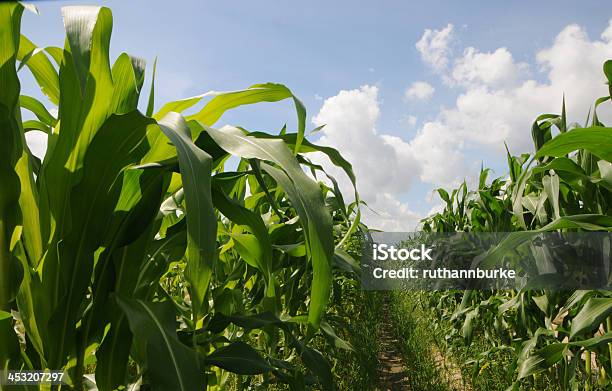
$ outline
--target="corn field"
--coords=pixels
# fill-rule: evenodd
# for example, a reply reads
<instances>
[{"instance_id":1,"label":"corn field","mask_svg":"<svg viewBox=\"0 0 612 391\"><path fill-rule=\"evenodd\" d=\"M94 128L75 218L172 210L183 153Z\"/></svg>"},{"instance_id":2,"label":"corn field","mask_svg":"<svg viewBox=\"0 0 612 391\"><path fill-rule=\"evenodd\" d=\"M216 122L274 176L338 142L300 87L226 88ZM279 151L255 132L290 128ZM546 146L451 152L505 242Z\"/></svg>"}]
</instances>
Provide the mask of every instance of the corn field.
<instances>
[{"instance_id":1,"label":"corn field","mask_svg":"<svg viewBox=\"0 0 612 391\"><path fill-rule=\"evenodd\" d=\"M547 289L410 291L385 293L364 291L360 283L362 251L372 231L361 221L361 201L352 165L335 149L308 141L307 116L305 105L283 84L267 83L229 92L213 91L160 105L155 95L157 59L148 67L144 60L124 53L111 60L110 50L113 16L107 7L71 6L62 9L65 38L63 46L39 47L21 31L22 15L29 7L17 2L0 2L0 384L7 371L62 371L62 383L5 387L26 390L179 390L387 390L393 376L381 380L381 365L393 369L410 391L457 390L612 390L612 291ZM559 114L542 114L530 125L534 151L516 156L506 147L508 175L490 179L491 170L482 167L477 185L462 184L453 190L435 189L445 208L421 221L423 233L471 232L525 234L551 232L612 232L612 131L597 116L599 106L612 104L612 59L602 64L608 84L593 93L594 103L583 124L569 123L564 96ZM262 132L222 123L225 113L245 105L275 105L282 101L294 107L296 124ZM351 194L342 194L337 179L313 160L313 155L324 155L352 185ZM48 146L42 160L33 154L25 140L28 132L45 132ZM24 94L21 87L27 76L36 82L36 97ZM497 250L510 251L518 242L506 239ZM604 251L612 251L609 237ZM564 257L551 251L546 257Z\"/></svg>"},{"instance_id":2,"label":"corn field","mask_svg":"<svg viewBox=\"0 0 612 391\"><path fill-rule=\"evenodd\" d=\"M307 153L323 153L355 183L351 166L336 150L306 141L306 109L284 85L267 83L232 92L214 92L163 104L156 113L153 82L143 112L137 108L144 92L145 62L124 52L111 64L109 49L113 21L110 9L102 7L67 7L62 10L66 36L64 47L38 47L19 30L24 6L2 2L0 12L0 369L65 370L65 385L47 386L54 389L81 389L225 390L232 380L240 389L286 387L301 391L307 384L331 390L333 381L329 360L315 347L323 344L333 350L351 350L351 345L338 336L339 320L329 309L330 294L339 295L345 282L355 281L356 261L345 250L360 229L358 201L346 205L338 187L316 182L315 177L329 178L323 169L309 161ZM214 127L226 111L243 105L288 100L294 103L298 130L263 133L232 126ZM48 135L48 147L42 162L33 155L25 142L25 133L40 130ZM30 71L52 108L32 97L20 94L20 74Z\"/></svg>"},{"instance_id":3,"label":"corn field","mask_svg":"<svg viewBox=\"0 0 612 391\"><path fill-rule=\"evenodd\" d=\"M499 356L505 355L511 358L505 369L513 380L508 390L608 390L612 388L612 293L608 291L579 290L578 291L548 290L437 292L423 295L420 299L424 305L434 309L438 324L446 335L449 349L469 346L475 338L483 339L486 347L472 354L473 358L466 363L471 369L474 382L487 367L500 365ZM607 61L602 67L609 84L605 95L596 100L584 126L568 123L564 99L560 114L542 114L533 122L531 130L535 153L513 156L508 150L507 159L509 176L486 180L490 170L482 168L477 189L469 190L465 182L450 192L443 189L436 190L446 206L443 211L424 220L424 230L432 232L506 232L519 231L548 232L552 231L565 232L612 231L612 130L599 121L597 114L597 106L610 103L612 92L612 61ZM499 246L513 246L512 241ZM609 239L606 250L610 252Z\"/></svg>"}]
</instances>

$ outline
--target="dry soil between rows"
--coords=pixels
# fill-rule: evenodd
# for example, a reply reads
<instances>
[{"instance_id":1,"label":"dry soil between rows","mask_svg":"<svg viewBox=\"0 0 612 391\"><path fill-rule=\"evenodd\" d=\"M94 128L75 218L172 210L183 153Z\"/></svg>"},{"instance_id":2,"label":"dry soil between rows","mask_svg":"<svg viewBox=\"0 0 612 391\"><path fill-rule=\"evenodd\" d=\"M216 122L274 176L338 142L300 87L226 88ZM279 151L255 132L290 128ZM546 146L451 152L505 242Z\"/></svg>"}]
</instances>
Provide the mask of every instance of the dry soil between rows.
<instances>
[{"instance_id":1,"label":"dry soil between rows","mask_svg":"<svg viewBox=\"0 0 612 391\"><path fill-rule=\"evenodd\" d=\"M377 391L391 391L410 390L408 383L408 378L406 375L406 370L401 353L398 349L399 342L393 333L389 317L388 304L385 299L382 310L381 329L381 349L378 354L379 366L379 378Z\"/></svg>"}]
</instances>

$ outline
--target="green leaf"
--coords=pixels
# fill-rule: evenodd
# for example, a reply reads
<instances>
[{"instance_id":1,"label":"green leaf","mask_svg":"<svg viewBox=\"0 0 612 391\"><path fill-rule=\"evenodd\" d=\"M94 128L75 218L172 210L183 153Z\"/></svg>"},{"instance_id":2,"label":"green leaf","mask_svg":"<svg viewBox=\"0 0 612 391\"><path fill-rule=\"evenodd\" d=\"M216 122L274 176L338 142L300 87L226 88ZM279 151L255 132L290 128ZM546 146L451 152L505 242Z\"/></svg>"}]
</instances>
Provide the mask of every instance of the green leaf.
<instances>
[{"instance_id":1,"label":"green leaf","mask_svg":"<svg viewBox=\"0 0 612 391\"><path fill-rule=\"evenodd\" d=\"M331 268L333 260L333 238L329 231L331 227L331 219L327 210L321 203L322 199L319 189L308 189L309 183L302 181L303 186L297 185L285 171L264 163L262 167L286 192L296 209L305 232L308 256L312 263L313 273L308 321L313 327L318 328L328 302L331 289Z\"/></svg>"},{"instance_id":2,"label":"green leaf","mask_svg":"<svg viewBox=\"0 0 612 391\"><path fill-rule=\"evenodd\" d=\"M60 98L59 76L57 71L43 50L37 47L28 39L21 34L18 57L21 62L19 69L24 66L28 67L42 91L49 99L53 104L58 105Z\"/></svg>"},{"instance_id":3,"label":"green leaf","mask_svg":"<svg viewBox=\"0 0 612 391\"><path fill-rule=\"evenodd\" d=\"M612 298L590 298L572 320L571 324L570 339L571 339L577 335L586 332L590 332L596 329L607 316L612 313Z\"/></svg>"},{"instance_id":4,"label":"green leaf","mask_svg":"<svg viewBox=\"0 0 612 391\"><path fill-rule=\"evenodd\" d=\"M151 81L151 85L149 95L146 113L147 116L150 117L153 115L155 98L155 81L156 75L157 61L157 57L156 57L153 64L153 69Z\"/></svg>"},{"instance_id":5,"label":"green leaf","mask_svg":"<svg viewBox=\"0 0 612 391\"><path fill-rule=\"evenodd\" d=\"M321 383L324 390L333 389L333 377L330 365L320 352L314 349L304 345L300 345L298 349L300 352L302 360L305 366L315 374Z\"/></svg>"},{"instance_id":6,"label":"green leaf","mask_svg":"<svg viewBox=\"0 0 612 391\"><path fill-rule=\"evenodd\" d=\"M110 39L110 32L112 25L112 17L109 9L96 6L70 6L62 8L62 14L68 43L71 50L71 54L79 80L82 92L85 91L90 69L91 59L90 45L95 39L96 27L100 33L108 36L105 47L108 47L108 43ZM106 26L97 27L98 22Z\"/></svg>"},{"instance_id":7,"label":"green leaf","mask_svg":"<svg viewBox=\"0 0 612 391\"><path fill-rule=\"evenodd\" d=\"M63 235L54 252L48 252L39 266L40 270L62 277L45 281L43 293L56 302L40 304L54 310L48 325L50 342L52 347L50 365L61 365L65 352L71 348L75 331L71 326L79 319L81 306L90 281L82 276L90 276L93 270L96 250L104 243L105 235L114 217L113 213L121 192L122 178L121 174L126 167L137 163L147 150L143 140L147 129L155 126L152 120L135 111L127 114L111 116L98 131L85 154L80 182L70 190L70 208L74 217L70 220L71 230Z\"/></svg>"},{"instance_id":8,"label":"green leaf","mask_svg":"<svg viewBox=\"0 0 612 391\"><path fill-rule=\"evenodd\" d=\"M15 62L19 41L19 32L23 8L20 4L1 3L0 8L0 59L0 110L0 180L1 185L0 190L0 310L9 309L9 303L12 299L10 270L13 263L10 244L13 236L21 223L20 213L17 204L21 193L19 176L16 171L17 162L23 150L23 139L18 118L19 111L18 102L20 86L15 67Z\"/></svg>"},{"instance_id":9,"label":"green leaf","mask_svg":"<svg viewBox=\"0 0 612 391\"><path fill-rule=\"evenodd\" d=\"M567 345L574 346L579 346L589 350L592 350L600 346L608 344L612 342L612 332L608 332L608 333L591 338L581 341L572 342Z\"/></svg>"},{"instance_id":10,"label":"green leaf","mask_svg":"<svg viewBox=\"0 0 612 391\"><path fill-rule=\"evenodd\" d=\"M265 277L269 281L272 270L272 245L267 228L260 215L244 207L231 199L223 192L218 189L213 188L212 196L214 205L218 208L221 213L236 224L244 227L251 231L256 239L256 243L252 244L260 248L255 251L262 255L253 260L258 268L265 273Z\"/></svg>"},{"instance_id":11,"label":"green leaf","mask_svg":"<svg viewBox=\"0 0 612 391\"><path fill-rule=\"evenodd\" d=\"M22 125L23 125L24 132L26 132L34 130L43 132L47 134L51 134L51 129L47 125L40 121L36 120L27 120L29 121L24 121Z\"/></svg>"},{"instance_id":12,"label":"green leaf","mask_svg":"<svg viewBox=\"0 0 612 391\"><path fill-rule=\"evenodd\" d=\"M264 272L265 268L261 263L263 257L263 251L257 238L253 235L246 233L229 233L234 243L234 246L239 255L250 265Z\"/></svg>"},{"instance_id":13,"label":"green leaf","mask_svg":"<svg viewBox=\"0 0 612 391\"><path fill-rule=\"evenodd\" d=\"M212 159L209 154L198 148L191 139L189 129L182 116L176 113L170 113L158 122L160 127L176 148L184 191L187 214L187 230L188 234L187 257L187 265L184 276L190 285L190 290L194 315L195 320L201 316L206 294L212 273L212 266L216 257L217 218L213 207L211 191L211 181Z\"/></svg>"},{"instance_id":14,"label":"green leaf","mask_svg":"<svg viewBox=\"0 0 612 391\"><path fill-rule=\"evenodd\" d=\"M354 273L355 275L360 276L361 268L358 262L349 254L341 248L336 247L334 253L334 265L341 269L345 271Z\"/></svg>"},{"instance_id":15,"label":"green leaf","mask_svg":"<svg viewBox=\"0 0 612 391\"><path fill-rule=\"evenodd\" d=\"M176 333L175 314L173 305L167 302L150 303L139 300L133 300L117 297L117 302L127 318L134 337L146 344L147 356L147 373L153 390L167 391L176 390L183 391L204 390L204 372L199 367L197 353L180 342Z\"/></svg>"},{"instance_id":16,"label":"green leaf","mask_svg":"<svg viewBox=\"0 0 612 391\"><path fill-rule=\"evenodd\" d=\"M59 107L59 120L62 128L49 139L49 144L39 179L41 208L50 212L41 214L40 224L44 241L50 243L50 247L55 247L61 239L60 235L70 228L70 188L79 181L80 173L87 148L102 125L111 114L110 107L114 90L109 57L109 49L112 24L112 14L108 8L92 7L71 7L62 8L67 37L63 60L60 67L60 86L62 103Z\"/></svg>"},{"instance_id":17,"label":"green leaf","mask_svg":"<svg viewBox=\"0 0 612 391\"><path fill-rule=\"evenodd\" d=\"M548 175L544 176L542 182L548 199L552 206L554 213L555 220L560 218L559 197L559 177L552 171L550 176Z\"/></svg>"},{"instance_id":18,"label":"green leaf","mask_svg":"<svg viewBox=\"0 0 612 391\"><path fill-rule=\"evenodd\" d=\"M192 107L201 101L205 97L211 95L215 95L214 91L207 93L179 100L166 103L152 118L158 119L162 118L171 112L180 113Z\"/></svg>"},{"instance_id":19,"label":"green leaf","mask_svg":"<svg viewBox=\"0 0 612 391\"><path fill-rule=\"evenodd\" d=\"M193 119L198 121L207 126L211 126L215 124L222 115L228 110L240 106L263 102L275 102L289 98L292 98L295 106L298 118L298 129L296 142L294 152L298 153L304 137L306 116L306 111L304 106L300 100L285 86L281 84L268 83L253 85L246 89L241 91L223 93L216 96L197 113L192 116L188 117L189 120Z\"/></svg>"},{"instance_id":20,"label":"green leaf","mask_svg":"<svg viewBox=\"0 0 612 391\"><path fill-rule=\"evenodd\" d=\"M612 216L601 215L597 214L584 214L580 215L564 216L557 219L536 231L539 232L543 232L569 228L578 228L590 231L612 231Z\"/></svg>"},{"instance_id":21,"label":"green leaf","mask_svg":"<svg viewBox=\"0 0 612 391\"><path fill-rule=\"evenodd\" d=\"M233 323L238 326L247 329L258 329L270 326L279 326L283 324L283 322L271 312L266 312L257 314L245 315L240 314L226 315L216 312L208 326L209 330L214 333L219 333L225 329L229 323Z\"/></svg>"},{"instance_id":22,"label":"green leaf","mask_svg":"<svg viewBox=\"0 0 612 391\"><path fill-rule=\"evenodd\" d=\"M265 373L273 368L251 347L243 342L235 342L228 345L217 349L206 357L203 361L208 365L213 365L227 370L231 372L243 375L255 375Z\"/></svg>"},{"instance_id":23,"label":"green leaf","mask_svg":"<svg viewBox=\"0 0 612 391\"><path fill-rule=\"evenodd\" d=\"M145 64L143 60L131 57L123 52L117 59L112 68L113 87L114 86L111 106L111 110L115 113L126 113L137 109L138 101L144 78L144 72Z\"/></svg>"},{"instance_id":24,"label":"green leaf","mask_svg":"<svg viewBox=\"0 0 612 391\"><path fill-rule=\"evenodd\" d=\"M604 62L603 66L603 70L605 75L608 80L609 83L612 84L612 60L608 60Z\"/></svg>"},{"instance_id":25,"label":"green leaf","mask_svg":"<svg viewBox=\"0 0 612 391\"><path fill-rule=\"evenodd\" d=\"M599 126L584 128L576 128L564 133L558 135L541 147L534 156L539 157L550 156L559 157L564 156L571 152L582 149L586 150L608 161L612 161L612 128L608 128Z\"/></svg>"},{"instance_id":26,"label":"green leaf","mask_svg":"<svg viewBox=\"0 0 612 391\"><path fill-rule=\"evenodd\" d=\"M486 255L481 261L484 266L486 264L493 265L501 260L503 256L511 252L521 244L533 238L533 234L539 232L547 232L562 229L569 229L573 228L582 229L589 231L612 231L612 217L608 216L592 214L587 214L583 215L578 215L561 217L541 228L536 230L528 231L510 232L499 244L487 251Z\"/></svg>"},{"instance_id":27,"label":"green leaf","mask_svg":"<svg viewBox=\"0 0 612 391\"><path fill-rule=\"evenodd\" d=\"M527 183L533 172L534 171L528 169L529 165L533 162L533 158L532 158L521 173L516 184L513 186L512 193L512 211L518 222L519 228L526 229L527 228L523 213L523 203L522 201L525 190Z\"/></svg>"},{"instance_id":28,"label":"green leaf","mask_svg":"<svg viewBox=\"0 0 612 391\"><path fill-rule=\"evenodd\" d=\"M351 181L355 191L355 198L358 202L359 198L356 186L356 178L351 163L346 160L340 153L339 151L333 148L312 143L306 139L304 139L300 148L300 153L308 153L319 152L325 154L334 165L342 169ZM284 141L290 146L296 147L297 143L298 135L295 133L282 134L280 138ZM270 138L274 139L279 137L259 132L253 132L248 135L260 138Z\"/></svg>"},{"instance_id":29,"label":"green leaf","mask_svg":"<svg viewBox=\"0 0 612 391\"><path fill-rule=\"evenodd\" d=\"M24 95L21 95L19 100L21 107L30 111L43 123L48 126L51 127L55 126L57 122L57 119L53 117L42 103L36 99L32 97Z\"/></svg>"},{"instance_id":30,"label":"green leaf","mask_svg":"<svg viewBox=\"0 0 612 391\"><path fill-rule=\"evenodd\" d=\"M522 379L534 374L541 372L551 367L563 359L563 357L567 348L567 344L563 343L555 343L548 345L530 355L524 360L520 362L518 370L518 379Z\"/></svg>"},{"instance_id":31,"label":"green leaf","mask_svg":"<svg viewBox=\"0 0 612 391\"><path fill-rule=\"evenodd\" d=\"M452 208L450 197L448 193L445 189L441 188L436 189L441 199L445 201L450 209L451 208Z\"/></svg>"},{"instance_id":32,"label":"green leaf","mask_svg":"<svg viewBox=\"0 0 612 391\"><path fill-rule=\"evenodd\" d=\"M466 343L469 346L471 343L473 336L475 324L478 316L478 308L476 308L468 312L467 312L462 329L462 333Z\"/></svg>"},{"instance_id":33,"label":"green leaf","mask_svg":"<svg viewBox=\"0 0 612 391\"><path fill-rule=\"evenodd\" d=\"M342 339L337 335L333 329L330 324L325 321L321 321L321 330L334 347L346 350L353 351L354 349L350 343Z\"/></svg>"},{"instance_id":34,"label":"green leaf","mask_svg":"<svg viewBox=\"0 0 612 391\"><path fill-rule=\"evenodd\" d=\"M278 139L262 139L249 136L238 128L226 126L219 130L213 128L205 127L206 131L220 147L232 154L247 159L259 159L275 163L283 169L279 169L265 163L260 166L276 180L279 185L284 189L299 215L306 239L308 254L313 266L313 275L309 313L309 320L313 326L318 327L329 298L331 286L331 268L334 250L332 231L332 221L324 202L320 186L306 175L283 141Z\"/></svg>"},{"instance_id":35,"label":"green leaf","mask_svg":"<svg viewBox=\"0 0 612 391\"><path fill-rule=\"evenodd\" d=\"M585 183L588 178L583 169L571 159L564 157L554 159L550 162L542 166L534 167L532 171L534 174L553 170L563 180L571 185L577 190L581 191L584 189Z\"/></svg>"}]
</instances>

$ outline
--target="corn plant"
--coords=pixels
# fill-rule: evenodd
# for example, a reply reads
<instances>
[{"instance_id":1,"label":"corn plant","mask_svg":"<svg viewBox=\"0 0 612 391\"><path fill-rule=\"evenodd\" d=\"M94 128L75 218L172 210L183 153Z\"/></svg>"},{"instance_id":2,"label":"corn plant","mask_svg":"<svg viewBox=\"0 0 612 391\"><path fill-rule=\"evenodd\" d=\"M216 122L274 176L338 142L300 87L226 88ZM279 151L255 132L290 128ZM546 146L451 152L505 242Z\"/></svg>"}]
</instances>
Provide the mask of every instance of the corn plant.
<instances>
[{"instance_id":1,"label":"corn plant","mask_svg":"<svg viewBox=\"0 0 612 391\"><path fill-rule=\"evenodd\" d=\"M347 206L338 187L316 182L317 175L337 182L306 157L309 152L323 153L355 183L351 166L336 150L312 144L305 137L306 109L287 87L279 84L258 84L243 90L209 93L164 104L155 112L153 81L144 114L138 108L145 75L145 61L124 53L111 63L109 52L112 24L111 10L103 7L65 7L62 11L66 34L64 47L38 47L21 33L22 4L0 2L0 368L66 370L67 388L81 390L93 384L101 391L137 384L162 390L225 389L228 371L247 376L241 385L283 383L296 390L313 383L330 390L334 385L329 363L312 345L313 338L322 338L340 349L351 349L333 330L340 325L325 316L334 273L352 277L359 267L343 248L359 228L359 200ZM226 111L244 105L289 99L297 112L297 132L264 133L233 126L214 127ZM31 153L24 139L26 131L45 131L49 144L42 162ZM53 108L20 92L20 74L29 70Z\"/></svg>"},{"instance_id":2,"label":"corn plant","mask_svg":"<svg viewBox=\"0 0 612 391\"><path fill-rule=\"evenodd\" d=\"M518 156L507 153L509 177L487 181L489 170L482 168L478 188L469 192L466 183L451 192L438 188L439 195L446 203L445 210L424 220L424 230L442 232L467 231L471 232L548 231L612 231L612 129L601 123L597 115L597 107L611 100L612 90L611 86L604 97L597 99L584 127L577 124L568 124L564 100L560 114L544 114L535 119L531 131L535 153ZM485 365L493 365L496 354L510 351L515 360L508 370L515 375L511 389L544 389L547 384L554 389L609 389L612 383L612 295L606 291L581 291L522 290L518 291L445 292L432 294L439 300L438 315L456 324L448 337L468 346L479 329L491 347L471 361L475 377ZM607 61L602 68L612 87L612 61ZM510 241L499 246L513 246Z\"/></svg>"}]
</instances>

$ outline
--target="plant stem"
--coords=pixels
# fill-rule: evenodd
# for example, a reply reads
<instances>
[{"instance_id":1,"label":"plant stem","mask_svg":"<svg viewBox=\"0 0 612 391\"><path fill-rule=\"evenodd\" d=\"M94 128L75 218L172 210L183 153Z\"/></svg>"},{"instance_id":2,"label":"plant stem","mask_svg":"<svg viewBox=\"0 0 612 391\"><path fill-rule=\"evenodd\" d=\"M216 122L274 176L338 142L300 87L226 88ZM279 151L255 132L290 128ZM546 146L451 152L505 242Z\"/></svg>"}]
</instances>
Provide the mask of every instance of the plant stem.
<instances>
[{"instance_id":1,"label":"plant stem","mask_svg":"<svg viewBox=\"0 0 612 391\"><path fill-rule=\"evenodd\" d=\"M590 391L591 389L591 353L588 349L585 352L585 370L587 378L585 384L585 391Z\"/></svg>"}]
</instances>

